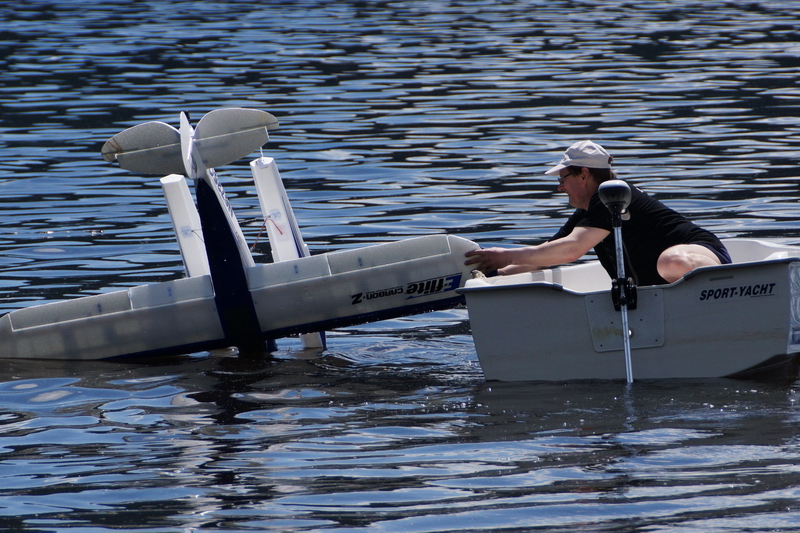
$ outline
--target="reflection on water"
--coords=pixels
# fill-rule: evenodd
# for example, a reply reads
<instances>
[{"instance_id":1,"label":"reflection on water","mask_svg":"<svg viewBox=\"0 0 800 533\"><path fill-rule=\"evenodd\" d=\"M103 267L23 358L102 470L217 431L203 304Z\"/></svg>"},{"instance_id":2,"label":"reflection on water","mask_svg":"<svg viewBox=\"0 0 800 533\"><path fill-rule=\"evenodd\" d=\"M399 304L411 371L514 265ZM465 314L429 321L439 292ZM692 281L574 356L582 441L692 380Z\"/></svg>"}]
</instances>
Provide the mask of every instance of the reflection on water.
<instances>
[{"instance_id":1,"label":"reflection on water","mask_svg":"<svg viewBox=\"0 0 800 533\"><path fill-rule=\"evenodd\" d=\"M33 0L0 9L0 259L2 310L181 276L182 266L157 178L131 175L100 159L101 144L124 128L152 119L174 124L185 109L196 119L217 106L244 106L268 110L282 122L263 151L277 161L312 254L430 233L455 233L486 245L528 243L553 234L569 210L545 171L575 139L592 138L610 149L623 176L723 236L759 236L797 243L798 124L799 2L590 2L521 0L425 1L114 2L96 10L61 0ZM241 361L221 355L197 354L156 364L0 362L0 527L10 530L309 530L432 531L564 529L573 530L789 530L798 520L796 393L792 386L725 382L637 383L628 393L622 384L483 384L463 308L332 332L324 357L298 356L295 341L285 341L276 361ZM251 243L256 240L262 221L246 158L219 171ZM255 249L262 262L270 252L263 238Z\"/></svg>"},{"instance_id":2,"label":"reflection on water","mask_svg":"<svg viewBox=\"0 0 800 533\"><path fill-rule=\"evenodd\" d=\"M0 443L4 496L0 501L0 522L9 527L102 523L114 516L122 523L136 523L154 530L177 526L238 531L254 529L412 531L487 530L564 526L578 529L617 521L658 530L675 526L704 531L757 518L764 530L786 526L796 519L797 412L795 391L784 386L733 382L725 380L638 383L629 391L624 383L520 384L487 383L404 366L360 367L335 356L319 360L284 358L276 362L247 362L232 358L182 359L147 367L114 363L49 365L46 371L24 362L14 366L17 373L38 373L44 377L6 382L0 390L5 418Z\"/></svg>"}]
</instances>

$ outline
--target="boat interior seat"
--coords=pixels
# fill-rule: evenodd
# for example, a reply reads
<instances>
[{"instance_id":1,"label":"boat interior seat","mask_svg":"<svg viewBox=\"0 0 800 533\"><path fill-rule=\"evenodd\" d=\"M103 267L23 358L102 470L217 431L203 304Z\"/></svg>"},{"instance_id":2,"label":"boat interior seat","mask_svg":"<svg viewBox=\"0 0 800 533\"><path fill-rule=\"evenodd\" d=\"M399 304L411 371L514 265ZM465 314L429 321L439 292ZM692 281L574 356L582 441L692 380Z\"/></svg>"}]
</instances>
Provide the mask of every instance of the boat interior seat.
<instances>
[{"instance_id":1,"label":"boat interior seat","mask_svg":"<svg viewBox=\"0 0 800 533\"><path fill-rule=\"evenodd\" d=\"M777 251L779 252L775 252L764 258L764 260L784 259L789 257L789 252L785 251Z\"/></svg>"},{"instance_id":2,"label":"boat interior seat","mask_svg":"<svg viewBox=\"0 0 800 533\"><path fill-rule=\"evenodd\" d=\"M505 276L499 276L483 279L477 282L472 280L467 284L474 286L483 283L496 286L511 285L522 283L548 283L561 286L575 292L593 292L609 290L611 286L611 279L601 264L597 261L590 261L582 263L569 265Z\"/></svg>"}]
</instances>

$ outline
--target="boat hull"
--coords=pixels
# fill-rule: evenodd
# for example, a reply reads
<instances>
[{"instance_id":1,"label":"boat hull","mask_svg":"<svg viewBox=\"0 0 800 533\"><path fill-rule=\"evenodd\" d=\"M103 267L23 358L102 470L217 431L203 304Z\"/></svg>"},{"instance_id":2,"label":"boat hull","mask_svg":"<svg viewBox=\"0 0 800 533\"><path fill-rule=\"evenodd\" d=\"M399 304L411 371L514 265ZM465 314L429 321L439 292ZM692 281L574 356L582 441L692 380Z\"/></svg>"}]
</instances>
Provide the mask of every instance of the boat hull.
<instances>
[{"instance_id":1,"label":"boat hull","mask_svg":"<svg viewBox=\"0 0 800 533\"><path fill-rule=\"evenodd\" d=\"M639 288L637 309L628 310L633 373L635 379L741 377L754 376L769 369L785 372L795 364L800 334L798 319L800 284L800 259L787 258L699 269L674 284ZM550 281L532 281L524 283L495 285L471 280L462 291L466 296L472 332L478 356L486 379L509 381L525 380L626 379L620 313L614 309L609 291L579 292Z\"/></svg>"}]
</instances>

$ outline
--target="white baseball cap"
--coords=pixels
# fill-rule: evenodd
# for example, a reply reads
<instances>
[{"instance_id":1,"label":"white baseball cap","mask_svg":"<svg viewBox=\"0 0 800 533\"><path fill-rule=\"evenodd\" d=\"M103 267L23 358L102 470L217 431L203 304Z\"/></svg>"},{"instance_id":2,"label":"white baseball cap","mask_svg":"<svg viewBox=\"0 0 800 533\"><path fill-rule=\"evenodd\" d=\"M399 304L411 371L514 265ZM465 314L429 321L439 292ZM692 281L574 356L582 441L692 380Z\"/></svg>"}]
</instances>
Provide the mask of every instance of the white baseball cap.
<instances>
[{"instance_id":1,"label":"white baseball cap","mask_svg":"<svg viewBox=\"0 0 800 533\"><path fill-rule=\"evenodd\" d=\"M558 175L559 171L567 167L572 166L605 169L610 169L613 158L603 147L591 141L588 140L575 143L566 150L562 159L557 165L548 170L545 174L550 175Z\"/></svg>"}]
</instances>

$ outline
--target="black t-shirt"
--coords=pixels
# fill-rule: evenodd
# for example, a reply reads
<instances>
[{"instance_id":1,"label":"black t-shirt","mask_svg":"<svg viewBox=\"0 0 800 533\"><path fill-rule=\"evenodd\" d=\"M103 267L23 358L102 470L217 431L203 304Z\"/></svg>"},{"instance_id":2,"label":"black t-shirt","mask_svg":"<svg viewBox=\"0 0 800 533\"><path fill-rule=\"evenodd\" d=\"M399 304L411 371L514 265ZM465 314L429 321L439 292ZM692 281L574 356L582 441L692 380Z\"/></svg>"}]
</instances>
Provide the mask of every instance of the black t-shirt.
<instances>
[{"instance_id":1,"label":"black t-shirt","mask_svg":"<svg viewBox=\"0 0 800 533\"><path fill-rule=\"evenodd\" d=\"M633 278L637 285L654 285L668 283L657 273L657 260L661 253L672 246L680 244L707 244L725 249L718 238L712 233L694 224L681 215L635 187L631 186L632 199L628 209L631 218L622 222L622 237L625 253L625 275ZM616 278L616 258L611 213L600 200L596 193L591 199L589 209L577 209L570 217L563 227L550 239L554 240L569 235L575 227L589 227L605 229L612 233L594 248L599 260L611 277Z\"/></svg>"}]
</instances>

